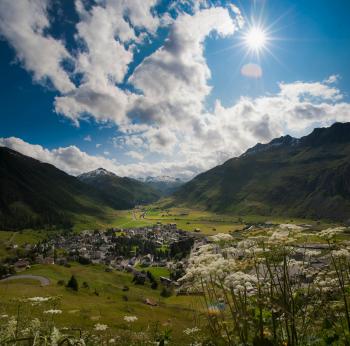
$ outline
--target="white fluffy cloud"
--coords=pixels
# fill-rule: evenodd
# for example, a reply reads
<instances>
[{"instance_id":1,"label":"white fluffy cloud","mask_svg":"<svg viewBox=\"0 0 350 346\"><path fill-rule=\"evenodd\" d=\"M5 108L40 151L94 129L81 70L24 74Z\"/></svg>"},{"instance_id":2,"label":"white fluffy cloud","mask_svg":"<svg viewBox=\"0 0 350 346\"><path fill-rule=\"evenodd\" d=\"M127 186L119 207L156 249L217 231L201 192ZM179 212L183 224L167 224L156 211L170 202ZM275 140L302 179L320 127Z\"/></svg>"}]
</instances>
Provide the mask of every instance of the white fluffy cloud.
<instances>
[{"instance_id":1,"label":"white fluffy cloud","mask_svg":"<svg viewBox=\"0 0 350 346\"><path fill-rule=\"evenodd\" d=\"M47 12L49 4L48 0L34 0L30 1L26 0L0 0L0 35L7 39L16 51L17 57L24 65L27 70L33 73L34 80L40 82L45 82L48 78L57 90L64 93L74 90L75 86L71 81L68 75L62 67L62 63L68 59L72 60L62 41L56 39L44 33L50 26L49 20Z\"/></svg>"},{"instance_id":2,"label":"white fluffy cloud","mask_svg":"<svg viewBox=\"0 0 350 346\"><path fill-rule=\"evenodd\" d=\"M218 8L208 8L191 15L184 13L173 23L169 36L163 47L146 59L136 70L129 81L143 92L143 97L139 97L130 111L131 117L135 116L146 122L161 124L170 121L178 123L195 121L203 111L203 102L211 89L208 84L210 77L210 72L203 54L204 49L203 44L206 37L212 33L222 36L232 35L237 28L237 24L229 14L228 9Z\"/></svg>"},{"instance_id":3,"label":"white fluffy cloud","mask_svg":"<svg viewBox=\"0 0 350 346\"><path fill-rule=\"evenodd\" d=\"M148 136L147 131L114 138L114 145L119 148L128 148L125 154L140 162L131 164L123 164L114 159L110 159L102 156L93 156L83 152L75 146L48 150L39 145L32 145L18 138L0 138L0 145L9 147L22 153L43 161L48 162L69 173L75 175L101 167L108 169L119 175L136 177L152 175L165 175L176 176L187 179L230 158L241 154L247 149L259 142L267 142L286 133L297 135L303 135L305 129L318 125L328 126L335 121L350 121L350 104L345 102L329 100L330 93L341 96L341 92L332 85L328 85L324 82L320 88L319 82L313 83L304 83L299 92L295 93L294 88L299 82L288 84L280 84L281 88L277 94L259 97L254 99L242 98L231 107L224 107L218 101L213 112L204 114L203 123L192 138L187 135L170 138L172 132L166 133L167 128L149 131L156 131ZM153 163L145 161L143 152L157 151L166 155L158 162ZM161 148L166 147L169 140L171 144L167 147L168 153L162 152ZM291 94L285 92L293 89ZM176 147L175 153L171 147ZM323 89L323 96L319 93ZM305 100L305 93L309 99Z\"/></svg>"},{"instance_id":4,"label":"white fluffy cloud","mask_svg":"<svg viewBox=\"0 0 350 346\"><path fill-rule=\"evenodd\" d=\"M128 70L128 66L133 60L133 48L135 42L140 43L145 39L153 35L160 24L160 19L151 13L152 7L156 4L157 0L109 0L94 6L89 11L85 8L83 0L76 0L76 8L80 16L80 22L76 25L77 31L76 38L82 42L82 48L79 52L76 61L76 73L80 73L83 77L82 82L77 89L65 95L56 97L55 104L56 111L78 123L79 119L88 114L98 121L111 121L119 125L129 121L126 116L127 109L134 99L133 95L117 87L115 83L122 83ZM138 30L143 30L142 34L138 34Z\"/></svg>"},{"instance_id":5,"label":"white fluffy cloud","mask_svg":"<svg viewBox=\"0 0 350 346\"><path fill-rule=\"evenodd\" d=\"M120 176L128 176L132 177L151 176L165 175L176 176L185 179L193 175L193 168L198 166L194 161L188 162L184 161L179 163L175 162L164 162L157 164L146 163L126 164L120 164L114 159L107 158L103 156L92 156L82 151L75 146L63 147L50 150L38 145L28 143L19 138L13 137L7 138L0 138L0 146L5 146L21 153L41 161L52 164L58 168L72 175L77 175L102 167ZM136 155L129 152L131 157ZM108 156L108 152L103 153Z\"/></svg>"}]
</instances>

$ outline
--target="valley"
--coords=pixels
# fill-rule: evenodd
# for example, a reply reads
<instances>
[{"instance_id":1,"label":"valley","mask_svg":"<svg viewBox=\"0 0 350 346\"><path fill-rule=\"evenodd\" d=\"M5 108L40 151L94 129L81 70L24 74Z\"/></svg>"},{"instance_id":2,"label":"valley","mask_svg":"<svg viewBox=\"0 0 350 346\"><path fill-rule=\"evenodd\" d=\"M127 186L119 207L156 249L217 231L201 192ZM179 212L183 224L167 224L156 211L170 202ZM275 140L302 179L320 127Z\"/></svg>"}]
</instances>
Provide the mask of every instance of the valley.
<instances>
[{"instance_id":1,"label":"valley","mask_svg":"<svg viewBox=\"0 0 350 346\"><path fill-rule=\"evenodd\" d=\"M316 129L309 135L297 140L289 136L274 139L270 143L257 145L241 155L198 175L187 183L168 177L137 179L119 176L101 167L74 177L50 165L4 147L0 148L0 280L0 319L4 319L6 327L0 333L4 340L32 340L31 323L41 325L41 338L55 338L45 334L56 331L58 340L82 340L89 345L145 345L150 343L178 345L203 345L215 341L217 345L254 344L255 340L269 346L276 344L298 345L293 338L300 338L308 345L312 337L326 340L322 327L326 320L337 339L344 340L348 298L348 260L350 256L349 191L348 160L350 156L350 125L337 123L328 128ZM313 307L328 308L315 317L308 305L312 301ZM20 325L20 332L13 334L10 325ZM310 337L304 333L305 324L310 327Z\"/></svg>"},{"instance_id":2,"label":"valley","mask_svg":"<svg viewBox=\"0 0 350 346\"><path fill-rule=\"evenodd\" d=\"M7 266L12 263L20 279L0 282L0 316L13 316L19 307L21 312L19 323L25 324L29 317L41 319L42 311L59 311L52 316L52 323L62 331L68 326L70 335L77 335L82 331L92 331L104 339L122 337L126 343L142 332L146 341L169 332L169 340L171 345L186 344L193 339L200 340L206 337L207 309L203 303L203 289L197 290L191 280L183 282L181 278L188 276L193 265L187 252L177 256L168 252L180 239L194 239L193 253L201 249L217 247L220 251L235 251L234 262L241 261L247 250L241 244L264 239L273 242L273 246L293 248L293 258L299 259L307 253L316 253L316 258L309 262L311 271L319 270L320 266L325 268L329 265L328 240L319 236L330 229L340 230L335 232L334 244L348 244L350 240L350 229L342 227L335 223L324 223L309 220L269 219L253 216L242 218L183 208L166 209L153 205L123 212L123 217L114 221L115 226L100 230L64 231L24 230L20 232L0 232L1 261ZM31 279L31 274L49 281L49 285L42 285L37 280ZM198 335L191 335L184 331L193 328L204 330ZM73 275L77 282L77 289L67 287ZM163 254L151 251L151 241ZM108 329L103 333L98 331L100 324ZM209 298L215 305L222 298ZM206 274L210 273L212 264L208 263ZM31 304L31 299L37 299L39 303ZM187 229L180 232L183 224ZM131 323L126 321L130 318L135 320ZM225 319L229 312L225 309ZM21 274L29 277L22 279Z\"/></svg>"}]
</instances>

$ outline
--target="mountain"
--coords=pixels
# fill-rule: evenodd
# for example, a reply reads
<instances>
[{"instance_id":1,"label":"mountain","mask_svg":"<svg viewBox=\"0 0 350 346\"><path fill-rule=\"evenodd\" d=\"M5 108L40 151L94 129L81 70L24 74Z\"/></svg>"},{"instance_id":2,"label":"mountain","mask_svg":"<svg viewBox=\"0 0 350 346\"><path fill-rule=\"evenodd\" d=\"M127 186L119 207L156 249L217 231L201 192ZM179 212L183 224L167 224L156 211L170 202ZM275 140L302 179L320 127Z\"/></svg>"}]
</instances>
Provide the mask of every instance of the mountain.
<instances>
[{"instance_id":1,"label":"mountain","mask_svg":"<svg viewBox=\"0 0 350 346\"><path fill-rule=\"evenodd\" d=\"M120 177L102 168L98 168L97 170L79 175L77 178L81 181L99 190L105 197L109 203L113 205L114 208L119 209L129 209L138 204L150 203L158 200L161 194L154 188L143 182L127 177Z\"/></svg>"},{"instance_id":2,"label":"mountain","mask_svg":"<svg viewBox=\"0 0 350 346\"><path fill-rule=\"evenodd\" d=\"M34 228L50 226L58 226L67 227L71 226L76 215L86 215L98 217L104 217L105 209L108 205L102 194L84 183L49 164L44 163L5 147L0 147L0 230L5 229L11 229Z\"/></svg>"},{"instance_id":3,"label":"mountain","mask_svg":"<svg viewBox=\"0 0 350 346\"><path fill-rule=\"evenodd\" d=\"M179 189L174 195L174 203L200 207L219 212L231 212L239 214L280 215L298 217L331 219L336 220L346 220L350 218L350 123L336 123L328 128L317 128L309 135L298 139L286 136L275 139L267 144L259 144L248 150L239 157L230 159L223 164L199 175Z\"/></svg>"},{"instance_id":4,"label":"mountain","mask_svg":"<svg viewBox=\"0 0 350 346\"><path fill-rule=\"evenodd\" d=\"M154 176L149 176L145 178L139 178L140 181L145 182L145 183L161 193L162 196L167 196L175 192L180 186L184 184L184 180L183 182L180 178L177 178L169 176L160 176L152 177Z\"/></svg>"}]
</instances>

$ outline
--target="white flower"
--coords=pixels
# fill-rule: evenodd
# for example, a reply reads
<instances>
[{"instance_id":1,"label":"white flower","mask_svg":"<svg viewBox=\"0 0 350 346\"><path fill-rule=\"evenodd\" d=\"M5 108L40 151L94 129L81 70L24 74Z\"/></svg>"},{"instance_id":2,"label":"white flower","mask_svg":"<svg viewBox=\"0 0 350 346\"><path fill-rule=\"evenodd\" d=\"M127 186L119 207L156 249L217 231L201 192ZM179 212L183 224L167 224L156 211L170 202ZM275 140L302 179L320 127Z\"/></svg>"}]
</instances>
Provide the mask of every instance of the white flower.
<instances>
[{"instance_id":1,"label":"white flower","mask_svg":"<svg viewBox=\"0 0 350 346\"><path fill-rule=\"evenodd\" d=\"M324 239L329 240L333 239L336 235L343 232L344 230L344 228L342 227L338 227L334 228L329 228L324 230L319 233L319 237L323 238Z\"/></svg>"},{"instance_id":2,"label":"white flower","mask_svg":"<svg viewBox=\"0 0 350 346\"><path fill-rule=\"evenodd\" d=\"M194 328L187 328L183 331L186 335L190 335L198 332L201 330L197 327L192 327Z\"/></svg>"},{"instance_id":3,"label":"white flower","mask_svg":"<svg viewBox=\"0 0 350 346\"><path fill-rule=\"evenodd\" d=\"M218 234L211 236L210 239L211 240L214 242L219 242L232 241L232 239L233 239L231 235L223 233L218 233Z\"/></svg>"},{"instance_id":4,"label":"white flower","mask_svg":"<svg viewBox=\"0 0 350 346\"><path fill-rule=\"evenodd\" d=\"M27 299L28 301L36 303L40 303L45 302L51 299L49 298L51 297L43 297L37 296L39 297L32 297Z\"/></svg>"},{"instance_id":5,"label":"white flower","mask_svg":"<svg viewBox=\"0 0 350 346\"><path fill-rule=\"evenodd\" d=\"M314 282L317 291L331 292L337 289L338 287L338 282L336 278L328 277L329 276L322 277L320 276L316 278ZM330 274L329 272L328 275Z\"/></svg>"},{"instance_id":6,"label":"white flower","mask_svg":"<svg viewBox=\"0 0 350 346\"><path fill-rule=\"evenodd\" d=\"M54 326L51 334L51 346L57 346L59 341L61 337L61 332L60 334L59 330L55 327Z\"/></svg>"},{"instance_id":7,"label":"white flower","mask_svg":"<svg viewBox=\"0 0 350 346\"><path fill-rule=\"evenodd\" d=\"M41 323L39 319L38 318L34 318L30 323L30 329L34 331L37 331L40 327Z\"/></svg>"},{"instance_id":8,"label":"white flower","mask_svg":"<svg viewBox=\"0 0 350 346\"><path fill-rule=\"evenodd\" d=\"M346 249L341 249L337 250L334 250L331 252L333 257L338 258L350 258L350 252Z\"/></svg>"},{"instance_id":9,"label":"white flower","mask_svg":"<svg viewBox=\"0 0 350 346\"><path fill-rule=\"evenodd\" d=\"M131 323L136 321L139 319L135 316L124 316L124 320L129 323Z\"/></svg>"},{"instance_id":10,"label":"white flower","mask_svg":"<svg viewBox=\"0 0 350 346\"><path fill-rule=\"evenodd\" d=\"M108 327L108 326L104 324L99 324L99 323L94 326L95 331L105 331Z\"/></svg>"},{"instance_id":11,"label":"white flower","mask_svg":"<svg viewBox=\"0 0 350 346\"><path fill-rule=\"evenodd\" d=\"M15 337L15 335L17 328L17 321L15 317L11 317L8 322L7 327L7 331L6 331L8 336Z\"/></svg>"},{"instance_id":12,"label":"white flower","mask_svg":"<svg viewBox=\"0 0 350 346\"><path fill-rule=\"evenodd\" d=\"M233 292L237 294L246 292L248 295L252 295L255 293L256 289L256 285L258 282L258 280L256 276L244 273L245 272L238 271L233 273L226 277L225 284L225 285L233 290Z\"/></svg>"},{"instance_id":13,"label":"white flower","mask_svg":"<svg viewBox=\"0 0 350 346\"><path fill-rule=\"evenodd\" d=\"M304 228L300 226L298 226L294 224L281 224L280 223L279 228L284 229L296 231L298 232L303 230Z\"/></svg>"},{"instance_id":14,"label":"white flower","mask_svg":"<svg viewBox=\"0 0 350 346\"><path fill-rule=\"evenodd\" d=\"M279 229L274 232L269 239L269 242L274 243L276 243L287 242L289 239L290 232L288 228L284 228L286 229Z\"/></svg>"},{"instance_id":15,"label":"white flower","mask_svg":"<svg viewBox=\"0 0 350 346\"><path fill-rule=\"evenodd\" d=\"M45 313L43 314L54 314L52 315L57 314L61 314L62 312L62 310L56 309L51 309L43 312Z\"/></svg>"},{"instance_id":16,"label":"white flower","mask_svg":"<svg viewBox=\"0 0 350 346\"><path fill-rule=\"evenodd\" d=\"M245 239L247 240L243 240L237 243L237 248L244 249L248 249L256 245L256 241L252 239Z\"/></svg>"}]
</instances>

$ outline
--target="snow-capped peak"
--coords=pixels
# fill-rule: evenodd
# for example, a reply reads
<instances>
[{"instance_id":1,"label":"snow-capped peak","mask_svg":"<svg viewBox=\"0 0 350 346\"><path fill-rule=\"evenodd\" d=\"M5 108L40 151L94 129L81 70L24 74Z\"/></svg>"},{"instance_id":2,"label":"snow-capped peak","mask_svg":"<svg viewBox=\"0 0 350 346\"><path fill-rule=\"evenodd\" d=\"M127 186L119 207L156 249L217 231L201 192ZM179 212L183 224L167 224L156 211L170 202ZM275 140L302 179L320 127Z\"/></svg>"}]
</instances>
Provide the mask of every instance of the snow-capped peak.
<instances>
[{"instance_id":1,"label":"snow-capped peak","mask_svg":"<svg viewBox=\"0 0 350 346\"><path fill-rule=\"evenodd\" d=\"M86 178L90 178L100 176L114 176L115 174L106 170L107 169L102 168L98 168L98 169L85 173L82 174L78 177Z\"/></svg>"},{"instance_id":2,"label":"snow-capped peak","mask_svg":"<svg viewBox=\"0 0 350 346\"><path fill-rule=\"evenodd\" d=\"M162 176L150 176L139 178L141 181L149 183L153 182L157 182L174 183L180 182L182 181L178 178L177 178L170 176L164 175Z\"/></svg>"}]
</instances>

